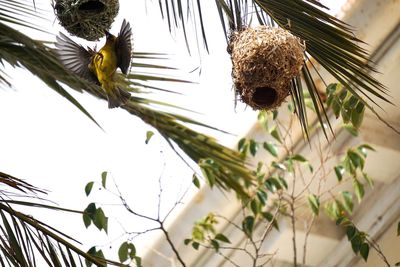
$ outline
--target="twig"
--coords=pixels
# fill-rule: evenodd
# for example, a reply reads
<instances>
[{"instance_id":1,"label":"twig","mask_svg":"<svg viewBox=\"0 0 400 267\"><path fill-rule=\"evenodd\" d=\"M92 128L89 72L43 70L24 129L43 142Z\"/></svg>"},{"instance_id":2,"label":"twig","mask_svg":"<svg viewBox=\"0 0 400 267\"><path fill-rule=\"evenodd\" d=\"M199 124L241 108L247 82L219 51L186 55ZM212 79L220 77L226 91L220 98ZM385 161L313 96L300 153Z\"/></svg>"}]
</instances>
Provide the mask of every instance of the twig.
<instances>
[{"instance_id":1,"label":"twig","mask_svg":"<svg viewBox=\"0 0 400 267\"><path fill-rule=\"evenodd\" d=\"M302 266L305 267L306 265L306 260L307 244L308 238L311 232L312 227L315 221L316 216L313 213L312 218L312 219L310 223L307 228L305 235L303 249L303 255Z\"/></svg>"},{"instance_id":2,"label":"twig","mask_svg":"<svg viewBox=\"0 0 400 267\"><path fill-rule=\"evenodd\" d=\"M178 260L181 264L182 266L186 267L186 265L182 258L181 257L175 246L170 237L168 232L164 227L163 222L159 222L160 224L160 228L161 230L164 234L168 243L175 254Z\"/></svg>"},{"instance_id":3,"label":"twig","mask_svg":"<svg viewBox=\"0 0 400 267\"><path fill-rule=\"evenodd\" d=\"M386 257L383 253L378 243L377 244L374 240L366 238L366 240L373 249L377 252L379 256L386 265L386 266L390 267L391 266Z\"/></svg>"}]
</instances>

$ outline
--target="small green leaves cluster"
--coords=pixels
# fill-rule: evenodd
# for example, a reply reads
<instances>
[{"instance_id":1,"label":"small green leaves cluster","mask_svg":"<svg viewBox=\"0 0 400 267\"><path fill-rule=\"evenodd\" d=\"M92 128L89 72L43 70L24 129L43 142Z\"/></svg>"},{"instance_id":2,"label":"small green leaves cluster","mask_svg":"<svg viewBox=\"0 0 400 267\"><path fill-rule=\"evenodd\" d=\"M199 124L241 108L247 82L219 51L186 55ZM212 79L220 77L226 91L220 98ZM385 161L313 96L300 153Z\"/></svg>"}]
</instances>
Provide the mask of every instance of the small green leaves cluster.
<instances>
[{"instance_id":1,"label":"small green leaves cluster","mask_svg":"<svg viewBox=\"0 0 400 267\"><path fill-rule=\"evenodd\" d=\"M350 192L346 191L341 191L337 197L336 197L331 201L326 202L324 208L326 214L333 220L337 220L343 216L347 214L347 215L351 215L353 211L354 205L353 196Z\"/></svg>"},{"instance_id":2,"label":"small green leaves cluster","mask_svg":"<svg viewBox=\"0 0 400 267\"><path fill-rule=\"evenodd\" d=\"M135 262L137 267L141 267L142 266L141 262L141 258L136 255L136 249L133 243L127 242L123 242L120 246L118 252L119 261L122 263L129 262Z\"/></svg>"},{"instance_id":3,"label":"small green leaves cluster","mask_svg":"<svg viewBox=\"0 0 400 267\"><path fill-rule=\"evenodd\" d=\"M103 230L107 233L108 227L108 219L101 207L96 207L96 203L90 203L86 208L84 211L83 216L83 220L86 228L87 228L93 223L100 231Z\"/></svg>"},{"instance_id":4,"label":"small green leaves cluster","mask_svg":"<svg viewBox=\"0 0 400 267\"><path fill-rule=\"evenodd\" d=\"M97 250L95 246L94 246L90 248L87 253L90 255L99 259L104 259L104 264L100 265L98 265L96 266L103 267L107 266L104 254L103 254L102 250ZM85 261L86 267L90 267L92 266L92 262L91 262L86 259Z\"/></svg>"},{"instance_id":5,"label":"small green leaves cluster","mask_svg":"<svg viewBox=\"0 0 400 267\"><path fill-rule=\"evenodd\" d=\"M93 223L100 231L103 230L107 233L108 227L108 218L101 207L97 207L95 203L90 203L85 209L83 213L83 219L85 227L87 228ZM89 196L91 193L94 185L94 181L90 182L85 186L85 190L86 196ZM107 172L103 172L101 175L101 184L103 188L106 188Z\"/></svg>"},{"instance_id":6,"label":"small green leaves cluster","mask_svg":"<svg viewBox=\"0 0 400 267\"><path fill-rule=\"evenodd\" d=\"M210 213L202 219L196 222L192 230L192 237L184 240L184 244L187 245L191 244L194 249L198 250L201 244L207 246L211 246L215 251L219 250L221 242L224 243L231 243L227 237L221 233L217 233L215 226L219 223L214 213Z\"/></svg>"},{"instance_id":7,"label":"small green leaves cluster","mask_svg":"<svg viewBox=\"0 0 400 267\"><path fill-rule=\"evenodd\" d=\"M363 120L365 110L365 106L363 102L359 100L359 98L355 96L349 91L340 84L334 83L327 86L326 91L327 95L327 99L326 103L328 107L332 109L337 119L341 116L343 121L346 126L345 128L349 130L353 135L358 135L357 131L361 124Z\"/></svg>"},{"instance_id":8,"label":"small green leaves cluster","mask_svg":"<svg viewBox=\"0 0 400 267\"><path fill-rule=\"evenodd\" d=\"M83 213L83 219L85 227L87 228L93 223L100 231L104 230L107 235L108 229L108 218L101 207L97 207L95 203L91 202L85 209ZM136 249L133 243L127 242L123 242L120 246L118 251L118 255L120 263L125 263L128 261L130 263L134 262L136 267L141 267L141 258L136 255ZM96 250L96 246L89 249L88 254L105 260L102 250ZM88 198L91 194L94 186L97 182L92 181L87 183L85 187L85 193ZM101 177L101 183L98 188L106 189L108 172L102 172ZM86 261L86 266L90 267L91 263L88 261ZM106 266L106 264L103 265Z\"/></svg>"},{"instance_id":9,"label":"small green leaves cluster","mask_svg":"<svg viewBox=\"0 0 400 267\"><path fill-rule=\"evenodd\" d=\"M258 152L260 147L262 147L270 153L273 157L278 157L278 152L276 143L270 141L261 143L253 139L242 138L238 143L238 150L243 158L247 157L249 153L254 157ZM278 115L278 111L277 110L273 111L260 111L258 115L258 120L259 124L263 127L274 140L281 144L282 140L281 135L278 128L277 128L276 124L269 125L269 120L275 120Z\"/></svg>"},{"instance_id":10,"label":"small green leaves cluster","mask_svg":"<svg viewBox=\"0 0 400 267\"><path fill-rule=\"evenodd\" d=\"M341 216L336 220L336 224L341 226L345 228L347 237L351 244L352 249L353 251L357 256L358 252L366 262L367 261L369 254L370 249L370 245L367 239L368 235L364 232L360 231L346 216Z\"/></svg>"},{"instance_id":11,"label":"small green leaves cluster","mask_svg":"<svg viewBox=\"0 0 400 267\"><path fill-rule=\"evenodd\" d=\"M345 176L351 177L356 196L359 202L360 202L363 197L365 192L364 185L360 180L360 176L364 177L363 178L370 187L373 187L373 182L371 178L364 170L367 153L368 150L375 151L372 147L366 144L362 144L355 148L348 149L345 155L342 160L338 165L334 167L335 174L339 182L342 181Z\"/></svg>"}]
</instances>

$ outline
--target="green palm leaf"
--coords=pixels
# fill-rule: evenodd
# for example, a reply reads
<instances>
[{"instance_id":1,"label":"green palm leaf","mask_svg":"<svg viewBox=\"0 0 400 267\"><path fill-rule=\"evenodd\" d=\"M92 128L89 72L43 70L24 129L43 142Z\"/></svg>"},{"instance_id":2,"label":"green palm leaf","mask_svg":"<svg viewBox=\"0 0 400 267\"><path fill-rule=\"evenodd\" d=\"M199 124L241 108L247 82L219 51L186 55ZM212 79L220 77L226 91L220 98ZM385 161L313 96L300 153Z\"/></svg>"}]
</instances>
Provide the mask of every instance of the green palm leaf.
<instances>
[{"instance_id":1,"label":"green palm leaf","mask_svg":"<svg viewBox=\"0 0 400 267\"><path fill-rule=\"evenodd\" d=\"M83 213L77 211L39 203L35 203L31 201L19 201L8 199L15 196L9 189L20 192L20 197L38 198L37 194L44 193L44 190L37 188L30 184L20 179L0 171L0 189L1 187L0 203L0 266L37 266L41 263L46 262L48 266L78 266L83 259L103 267L106 263L117 266L126 266L119 263L96 257L78 248L79 242L62 232L32 217L16 210L14 206L17 205L29 207L34 207L72 213Z\"/></svg>"},{"instance_id":2,"label":"green palm leaf","mask_svg":"<svg viewBox=\"0 0 400 267\"><path fill-rule=\"evenodd\" d=\"M229 33L249 26L250 22L254 24L254 17L259 24L282 27L306 42L306 50L305 59L307 59L307 54L311 56L351 92L355 96L382 120L381 116L374 110L374 106L378 106L377 99L390 103L387 90L382 84L370 75L376 72L369 59L370 55L359 45L360 41L354 35L351 27L342 21L324 11L325 7L317 1L311 0L215 0L216 5L225 34L228 38ZM320 124L326 135L324 124L330 124L323 104L320 100L314 81L317 74L306 69L302 75L303 80L311 98ZM308 137L307 113L305 109L303 91L300 80L294 80L292 84L292 98L303 129ZM201 25L202 32L204 30L203 21L207 17L203 17L195 22ZM189 4L189 11L183 15L189 16L197 10L191 9ZM176 2L182 4L183 0L169 0L169 2ZM386 123L392 130L398 131ZM175 13L170 13L171 17Z\"/></svg>"},{"instance_id":3,"label":"green palm leaf","mask_svg":"<svg viewBox=\"0 0 400 267\"><path fill-rule=\"evenodd\" d=\"M225 189L233 189L241 198L246 198L247 194L243 188L243 184L251 184L254 179L238 152L220 145L215 139L204 134L196 132L188 127L187 123L209 127L206 125L178 114L164 112L155 108L153 104L172 106L167 103L155 102L141 93L149 81L186 82L181 79L168 77L164 75L132 72L127 79L120 78L120 86L133 93L129 102L122 107L130 113L139 117L145 122L157 129L163 137L167 139L173 147L177 146L181 150L174 150L183 152L203 170L208 168L208 172L213 178L208 181L217 181L210 184L215 184ZM65 85L80 92L84 91L101 99L107 99L104 91L99 87L78 77L65 69L56 56L56 53L41 42L33 40L24 34L13 29L0 21L0 60L17 67L24 67L44 81L47 85L61 94L78 107L88 116L93 119L83 108L62 86ZM144 61L147 57L153 58L159 56L139 52L138 57ZM147 63L146 67L158 70L166 68ZM213 164L201 164L207 160Z\"/></svg>"}]
</instances>

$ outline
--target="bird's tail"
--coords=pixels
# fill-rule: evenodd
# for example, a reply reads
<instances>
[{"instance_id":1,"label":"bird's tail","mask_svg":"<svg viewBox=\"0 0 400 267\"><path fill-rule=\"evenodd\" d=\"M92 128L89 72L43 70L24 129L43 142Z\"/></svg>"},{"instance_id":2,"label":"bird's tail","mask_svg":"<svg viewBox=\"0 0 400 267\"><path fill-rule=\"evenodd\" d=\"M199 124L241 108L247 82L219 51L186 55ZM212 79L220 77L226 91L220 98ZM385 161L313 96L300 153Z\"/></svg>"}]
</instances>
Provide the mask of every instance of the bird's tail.
<instances>
[{"instance_id":1,"label":"bird's tail","mask_svg":"<svg viewBox=\"0 0 400 267\"><path fill-rule=\"evenodd\" d=\"M108 108L110 109L122 106L122 105L126 104L131 97L130 93L114 84L110 84L112 88L108 87L109 88L104 88L107 94L108 102Z\"/></svg>"}]
</instances>

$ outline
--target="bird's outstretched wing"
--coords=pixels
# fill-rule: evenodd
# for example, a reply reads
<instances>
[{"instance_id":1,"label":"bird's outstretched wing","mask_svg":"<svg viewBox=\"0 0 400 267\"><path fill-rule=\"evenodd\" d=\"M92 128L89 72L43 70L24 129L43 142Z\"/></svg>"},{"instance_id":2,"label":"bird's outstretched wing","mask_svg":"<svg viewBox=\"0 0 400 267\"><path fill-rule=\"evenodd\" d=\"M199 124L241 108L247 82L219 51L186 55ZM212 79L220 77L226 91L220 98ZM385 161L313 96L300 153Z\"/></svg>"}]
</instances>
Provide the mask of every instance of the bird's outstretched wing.
<instances>
[{"instance_id":1,"label":"bird's outstretched wing","mask_svg":"<svg viewBox=\"0 0 400 267\"><path fill-rule=\"evenodd\" d=\"M69 70L81 77L97 84L99 84L98 80L94 73L92 73L88 67L95 53L92 49L87 50L82 46L78 44L64 34L60 32L60 36L57 36L57 41L55 45L58 49L57 48L57 52L61 61L65 66Z\"/></svg>"},{"instance_id":2,"label":"bird's outstretched wing","mask_svg":"<svg viewBox=\"0 0 400 267\"><path fill-rule=\"evenodd\" d=\"M117 65L125 75L127 73L130 65L132 49L131 39L132 33L131 27L129 22L128 22L124 19L123 23L122 24L120 32L117 38L116 45L117 60Z\"/></svg>"}]
</instances>

